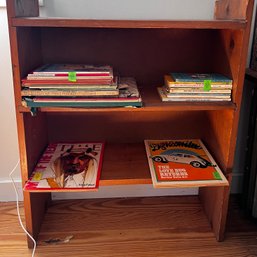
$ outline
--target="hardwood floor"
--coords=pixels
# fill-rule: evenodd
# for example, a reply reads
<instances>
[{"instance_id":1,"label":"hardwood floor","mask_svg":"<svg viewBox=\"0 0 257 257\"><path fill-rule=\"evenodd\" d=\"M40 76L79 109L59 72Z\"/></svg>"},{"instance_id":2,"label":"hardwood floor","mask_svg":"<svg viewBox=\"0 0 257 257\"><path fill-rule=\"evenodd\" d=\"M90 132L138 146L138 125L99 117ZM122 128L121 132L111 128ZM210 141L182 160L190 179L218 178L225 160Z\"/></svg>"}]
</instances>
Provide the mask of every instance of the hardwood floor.
<instances>
[{"instance_id":1,"label":"hardwood floor","mask_svg":"<svg viewBox=\"0 0 257 257\"><path fill-rule=\"evenodd\" d=\"M227 231L225 241L218 243L215 239L197 197L154 197L150 198L127 198L105 199L77 200L53 202L49 208L44 221L38 241L38 245L35 256L41 257L52 256L64 257L73 256L80 257L84 256L91 257L166 257L179 256L192 257L222 257L252 257L257 256L257 224L245 218L238 207L237 200L233 198L230 204ZM31 250L27 249L26 238L18 222L15 203L0 203L0 256L23 257L31 256Z\"/></svg>"}]
</instances>

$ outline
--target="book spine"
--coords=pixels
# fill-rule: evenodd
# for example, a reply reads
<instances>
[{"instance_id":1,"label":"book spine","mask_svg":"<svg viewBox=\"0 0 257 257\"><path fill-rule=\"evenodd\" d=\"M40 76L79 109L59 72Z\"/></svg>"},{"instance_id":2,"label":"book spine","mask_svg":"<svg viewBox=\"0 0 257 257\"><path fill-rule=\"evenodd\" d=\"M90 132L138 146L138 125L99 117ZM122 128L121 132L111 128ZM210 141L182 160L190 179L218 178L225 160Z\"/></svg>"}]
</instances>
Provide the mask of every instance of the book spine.
<instances>
[{"instance_id":1,"label":"book spine","mask_svg":"<svg viewBox=\"0 0 257 257\"><path fill-rule=\"evenodd\" d=\"M22 90L21 93L22 96L117 96L119 95L119 91L118 90L98 91L75 91L77 90L72 91L50 90Z\"/></svg>"},{"instance_id":2,"label":"book spine","mask_svg":"<svg viewBox=\"0 0 257 257\"><path fill-rule=\"evenodd\" d=\"M39 75L41 76L29 76L28 75L27 80L31 81L32 80L39 80L52 81L56 80L69 81L68 78L68 76L43 76ZM94 76L86 76L82 75L77 77L79 78L77 79L81 80L85 80L102 79L107 79L112 80L113 78L113 76ZM74 83L76 83L75 81Z\"/></svg>"},{"instance_id":3,"label":"book spine","mask_svg":"<svg viewBox=\"0 0 257 257\"><path fill-rule=\"evenodd\" d=\"M67 72L59 73L52 73L42 72L44 73L39 72L38 73L28 74L28 77L68 77L69 73ZM76 72L76 76L110 76L112 75L108 72L80 72Z\"/></svg>"}]
</instances>

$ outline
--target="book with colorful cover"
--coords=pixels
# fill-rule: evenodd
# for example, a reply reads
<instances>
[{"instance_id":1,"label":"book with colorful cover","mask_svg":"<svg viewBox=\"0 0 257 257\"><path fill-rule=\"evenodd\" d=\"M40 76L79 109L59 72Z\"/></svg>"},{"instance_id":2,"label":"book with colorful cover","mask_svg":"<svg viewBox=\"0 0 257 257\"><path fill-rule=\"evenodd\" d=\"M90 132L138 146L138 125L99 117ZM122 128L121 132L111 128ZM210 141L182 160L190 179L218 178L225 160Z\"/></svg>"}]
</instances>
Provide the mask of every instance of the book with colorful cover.
<instances>
[{"instance_id":1,"label":"book with colorful cover","mask_svg":"<svg viewBox=\"0 0 257 257\"><path fill-rule=\"evenodd\" d=\"M221 88L215 89L211 89L207 91L200 87L195 87L197 88L191 87L170 87L165 85L163 87L167 93L176 94L182 93L183 94L196 94L200 93L205 94L231 94L231 89L226 89Z\"/></svg>"},{"instance_id":2,"label":"book with colorful cover","mask_svg":"<svg viewBox=\"0 0 257 257\"><path fill-rule=\"evenodd\" d=\"M109 88L116 89L118 85L117 82L117 77L112 78L114 79L107 78L101 79L89 79L83 80L77 79L76 82L67 81L59 80L32 80L22 79L22 86L23 88L27 88L52 89L66 89L68 88L81 89L83 88L88 89Z\"/></svg>"},{"instance_id":3,"label":"book with colorful cover","mask_svg":"<svg viewBox=\"0 0 257 257\"><path fill-rule=\"evenodd\" d=\"M95 108L128 107L141 107L143 106L142 99L139 97L129 97L131 98L119 97L111 98L107 97L103 98L83 98L85 97L80 98L62 97L64 98L58 97L53 98L43 97L36 97L32 98L24 97L22 101L22 105L25 107L33 108L54 107L69 107L80 108L78 107L85 108Z\"/></svg>"},{"instance_id":4,"label":"book with colorful cover","mask_svg":"<svg viewBox=\"0 0 257 257\"><path fill-rule=\"evenodd\" d=\"M21 96L49 96L47 97L53 96L58 96L56 97L64 96L69 96L67 97L75 96L98 97L111 96L109 97L118 96L119 94L119 90L110 88L111 89L102 89L100 88L96 90L92 89L71 89L73 88L65 89L32 89L24 88L21 92Z\"/></svg>"},{"instance_id":5,"label":"book with colorful cover","mask_svg":"<svg viewBox=\"0 0 257 257\"><path fill-rule=\"evenodd\" d=\"M175 81L175 79L170 75L164 75L164 83L167 88L174 89L183 89L188 90L186 89L196 90L198 89L207 91L205 88L205 86L204 81ZM210 81L210 89L208 90L217 90L226 89L231 90L232 88L232 82L222 82Z\"/></svg>"},{"instance_id":6,"label":"book with colorful cover","mask_svg":"<svg viewBox=\"0 0 257 257\"><path fill-rule=\"evenodd\" d=\"M227 102L231 102L231 96L220 96L222 97L216 96L214 97L210 95L202 96L196 97L198 96L193 97L190 95L186 96L182 96L178 97L178 96L173 97L171 94L167 93L166 89L162 87L158 87L157 90L160 97L163 102L203 102L220 102L222 101Z\"/></svg>"},{"instance_id":7,"label":"book with colorful cover","mask_svg":"<svg viewBox=\"0 0 257 257\"><path fill-rule=\"evenodd\" d=\"M25 185L24 190L29 191L51 191L56 190L60 191L71 190L97 190L99 182L103 158L104 144L103 142L80 142L78 143L52 143L48 145L36 166L31 176Z\"/></svg>"},{"instance_id":8,"label":"book with colorful cover","mask_svg":"<svg viewBox=\"0 0 257 257\"><path fill-rule=\"evenodd\" d=\"M232 80L229 78L221 74L215 73L177 73L173 72L169 75L171 75L175 82L204 82L205 80L209 80L213 82L220 83L232 83Z\"/></svg>"},{"instance_id":9,"label":"book with colorful cover","mask_svg":"<svg viewBox=\"0 0 257 257\"><path fill-rule=\"evenodd\" d=\"M33 71L30 75L48 75L50 76L56 74L64 74L68 75L69 72L76 72L76 74L92 75L92 74L104 76L112 75L113 73L112 67L108 65L102 65L96 66L98 65L78 64L45 64L34 70Z\"/></svg>"},{"instance_id":10,"label":"book with colorful cover","mask_svg":"<svg viewBox=\"0 0 257 257\"><path fill-rule=\"evenodd\" d=\"M220 169L209 152L200 139L187 139L185 140L145 140L145 145L153 186L157 188L174 187L185 187L220 186L228 186L228 182Z\"/></svg>"}]
</instances>

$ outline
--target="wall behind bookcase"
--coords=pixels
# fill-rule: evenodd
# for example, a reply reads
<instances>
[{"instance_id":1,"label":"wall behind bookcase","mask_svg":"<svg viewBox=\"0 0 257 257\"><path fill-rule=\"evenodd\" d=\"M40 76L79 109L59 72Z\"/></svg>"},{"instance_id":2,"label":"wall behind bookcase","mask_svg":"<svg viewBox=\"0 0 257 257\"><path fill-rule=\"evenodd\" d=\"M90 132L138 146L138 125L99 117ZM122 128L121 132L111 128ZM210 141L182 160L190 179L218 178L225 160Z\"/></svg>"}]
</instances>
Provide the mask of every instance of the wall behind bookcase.
<instances>
[{"instance_id":1,"label":"wall behind bookcase","mask_svg":"<svg viewBox=\"0 0 257 257\"><path fill-rule=\"evenodd\" d=\"M44 0L44 6L40 10L41 16L72 17L102 19L154 19L158 20L173 19L212 19L215 0L132 0L128 1L114 0ZM18 146L12 83L12 76L6 12L5 5L0 5L0 22L1 26L0 33L0 75L0 118L1 122L0 129L0 161L1 165L0 174L0 201L14 201L15 197L9 176L10 172L17 162L18 158ZM194 189L189 191L183 190L154 190L151 185L146 185L141 187L137 186L115 187L105 187L96 194L67 194L63 193L53 194L54 199L81 197L87 196L92 197L132 196L141 195L181 194L194 194L198 191ZM242 163L238 160L234 169L235 177L233 183L232 192L240 192L240 181L243 174ZM22 199L22 194L19 171L19 166L14 175L16 181L19 188L20 199ZM239 140L241 146L244 142L244 126L240 126ZM241 113L247 115L247 105L246 104ZM237 149L237 156L241 156L240 145Z\"/></svg>"}]
</instances>

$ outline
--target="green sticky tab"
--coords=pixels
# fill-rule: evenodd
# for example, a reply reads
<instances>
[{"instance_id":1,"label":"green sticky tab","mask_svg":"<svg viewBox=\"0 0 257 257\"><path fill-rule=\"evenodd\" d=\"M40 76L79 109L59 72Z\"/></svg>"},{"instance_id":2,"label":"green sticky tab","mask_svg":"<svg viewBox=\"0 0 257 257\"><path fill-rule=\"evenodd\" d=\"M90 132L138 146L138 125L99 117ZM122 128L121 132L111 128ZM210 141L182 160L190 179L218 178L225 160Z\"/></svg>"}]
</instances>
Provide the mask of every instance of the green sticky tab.
<instances>
[{"instance_id":1,"label":"green sticky tab","mask_svg":"<svg viewBox=\"0 0 257 257\"><path fill-rule=\"evenodd\" d=\"M40 181L42 177L42 173L40 172L36 172L33 177L33 181Z\"/></svg>"},{"instance_id":2,"label":"green sticky tab","mask_svg":"<svg viewBox=\"0 0 257 257\"><path fill-rule=\"evenodd\" d=\"M213 172L213 174L214 178L218 180L222 180L222 179L218 171L217 171Z\"/></svg>"},{"instance_id":3,"label":"green sticky tab","mask_svg":"<svg viewBox=\"0 0 257 257\"><path fill-rule=\"evenodd\" d=\"M72 82L76 82L77 81L76 76L76 72L68 72L68 80Z\"/></svg>"},{"instance_id":4,"label":"green sticky tab","mask_svg":"<svg viewBox=\"0 0 257 257\"><path fill-rule=\"evenodd\" d=\"M212 90L211 89L211 80L204 80L204 88L202 88L206 91Z\"/></svg>"}]
</instances>

